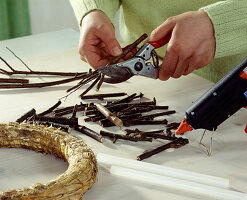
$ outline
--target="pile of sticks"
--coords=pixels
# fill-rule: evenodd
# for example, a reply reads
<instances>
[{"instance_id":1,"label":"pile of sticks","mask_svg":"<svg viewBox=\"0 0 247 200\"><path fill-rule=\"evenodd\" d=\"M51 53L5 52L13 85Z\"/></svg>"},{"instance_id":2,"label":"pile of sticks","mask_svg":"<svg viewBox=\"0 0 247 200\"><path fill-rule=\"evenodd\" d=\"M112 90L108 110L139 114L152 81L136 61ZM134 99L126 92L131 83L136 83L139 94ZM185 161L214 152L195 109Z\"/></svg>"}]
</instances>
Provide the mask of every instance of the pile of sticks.
<instances>
[{"instance_id":1,"label":"pile of sticks","mask_svg":"<svg viewBox=\"0 0 247 200\"><path fill-rule=\"evenodd\" d=\"M114 143L118 140L125 140L135 142L143 142L141 141L151 142L157 139L170 141L170 142L150 151L146 151L141 155L137 156L137 160L142 160L169 148L178 148L188 143L187 139L180 137L176 137L174 132L180 124L175 122L168 123L168 119L154 120L158 117L162 117L176 113L175 109L170 111L168 106L160 106L156 104L155 98L151 101L142 101L143 94L133 94L125 97L126 93L110 93L104 94L87 95L83 96L83 99L98 99L102 100L101 107L105 108L106 110L99 109L98 103L89 102L89 103L82 102L75 105L64 107L59 107L62 103L60 100L54 105L41 113L37 113L34 108L16 120L18 123L25 122L36 123L59 128L69 133L71 129L72 129L90 137L101 143L104 142L104 138L109 138ZM119 124L121 122L123 127L150 125L164 125L164 129L152 131L144 131L137 129L126 129L124 134L113 133L102 129L99 133L85 126L86 123L97 123L106 129L108 127L118 126L122 128ZM84 117L85 122L83 125L79 123L77 115L79 114ZM106 98L110 98L111 97L121 97L120 99L113 101L102 101ZM110 117L118 118L120 121L114 122ZM107 112L107 117L105 113L105 112ZM156 111L163 110L160 112Z\"/></svg>"}]
</instances>

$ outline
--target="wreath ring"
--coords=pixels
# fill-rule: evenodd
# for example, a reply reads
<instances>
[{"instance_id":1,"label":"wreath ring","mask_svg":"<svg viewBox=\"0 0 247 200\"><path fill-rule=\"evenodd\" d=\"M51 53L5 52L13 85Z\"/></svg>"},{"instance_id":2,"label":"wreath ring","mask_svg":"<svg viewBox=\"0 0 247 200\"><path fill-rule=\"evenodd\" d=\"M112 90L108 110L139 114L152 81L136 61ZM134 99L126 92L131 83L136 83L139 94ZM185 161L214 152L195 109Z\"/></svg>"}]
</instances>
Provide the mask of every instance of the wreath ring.
<instances>
[{"instance_id":1,"label":"wreath ring","mask_svg":"<svg viewBox=\"0 0 247 200\"><path fill-rule=\"evenodd\" d=\"M39 125L33 124L11 122L7 124L0 124L0 148L22 148L29 149L48 154L54 155L67 161L69 165L67 170L62 174L56 178L44 184L38 183L28 188L7 191L0 194L0 198L5 200L9 199L28 200L38 199L41 200L82 199L83 194L95 184L98 169L95 156L90 148L81 140L75 136L70 135L67 133L53 127L47 127L43 125Z\"/></svg>"}]
</instances>

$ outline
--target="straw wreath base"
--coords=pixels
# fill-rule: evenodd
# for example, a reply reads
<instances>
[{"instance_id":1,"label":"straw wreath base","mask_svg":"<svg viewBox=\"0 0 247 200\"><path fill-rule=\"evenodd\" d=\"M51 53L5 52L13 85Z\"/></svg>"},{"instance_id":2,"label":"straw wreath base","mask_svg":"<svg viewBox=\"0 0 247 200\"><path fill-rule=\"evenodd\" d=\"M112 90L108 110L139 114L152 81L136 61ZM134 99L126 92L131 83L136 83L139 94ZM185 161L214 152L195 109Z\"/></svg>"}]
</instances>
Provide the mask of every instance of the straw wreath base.
<instances>
[{"instance_id":1,"label":"straw wreath base","mask_svg":"<svg viewBox=\"0 0 247 200\"><path fill-rule=\"evenodd\" d=\"M38 183L29 188L13 190L0 193L0 199L3 200L11 199L26 200L31 200L35 199L42 200L49 200L82 199L83 194L89 189L90 189L96 180L97 170L97 166L95 156L92 151L83 141L78 138L60 130L52 127L48 127L41 125L11 122L7 124L0 124L0 148L22 148L29 149L48 154L52 154L67 161L69 165L67 170L63 174L47 183L44 184Z\"/></svg>"}]
</instances>

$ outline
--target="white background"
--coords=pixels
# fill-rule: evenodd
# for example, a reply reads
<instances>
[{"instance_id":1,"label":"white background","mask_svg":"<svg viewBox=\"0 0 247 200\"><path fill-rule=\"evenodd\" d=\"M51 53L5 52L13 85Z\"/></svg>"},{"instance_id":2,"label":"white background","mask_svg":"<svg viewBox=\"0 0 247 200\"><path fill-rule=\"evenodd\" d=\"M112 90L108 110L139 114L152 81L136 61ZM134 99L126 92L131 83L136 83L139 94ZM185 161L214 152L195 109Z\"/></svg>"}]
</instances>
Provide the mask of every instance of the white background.
<instances>
[{"instance_id":1,"label":"white background","mask_svg":"<svg viewBox=\"0 0 247 200\"><path fill-rule=\"evenodd\" d=\"M67 28L71 28L79 32L79 28L72 8L70 4L69 0L29 0L29 8L30 12L31 24L32 34L36 34L40 33L53 31Z\"/></svg>"}]
</instances>

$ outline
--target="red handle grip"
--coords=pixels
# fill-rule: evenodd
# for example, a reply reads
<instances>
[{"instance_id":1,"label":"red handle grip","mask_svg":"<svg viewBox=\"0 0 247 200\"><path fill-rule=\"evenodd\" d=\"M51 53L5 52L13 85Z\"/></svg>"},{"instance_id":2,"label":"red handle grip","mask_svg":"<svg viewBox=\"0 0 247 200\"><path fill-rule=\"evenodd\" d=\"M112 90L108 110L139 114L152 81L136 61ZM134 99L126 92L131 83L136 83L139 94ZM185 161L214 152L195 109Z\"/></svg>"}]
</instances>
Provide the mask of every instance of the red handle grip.
<instances>
[{"instance_id":1,"label":"red handle grip","mask_svg":"<svg viewBox=\"0 0 247 200\"><path fill-rule=\"evenodd\" d=\"M161 39L157 41L148 41L147 43L151 44L153 47L158 48L162 47L163 46L168 43L171 37L171 34L168 35Z\"/></svg>"}]
</instances>

